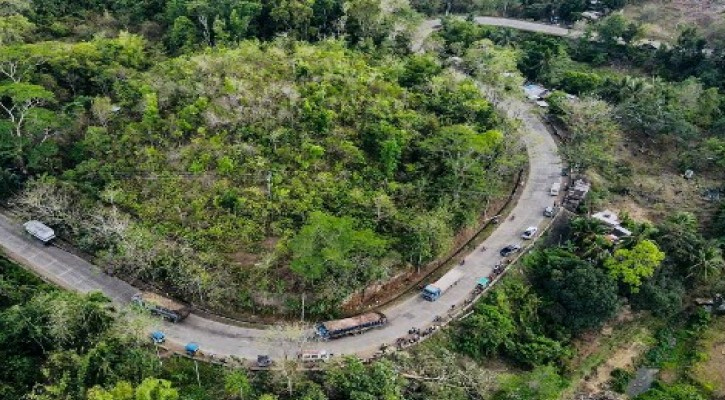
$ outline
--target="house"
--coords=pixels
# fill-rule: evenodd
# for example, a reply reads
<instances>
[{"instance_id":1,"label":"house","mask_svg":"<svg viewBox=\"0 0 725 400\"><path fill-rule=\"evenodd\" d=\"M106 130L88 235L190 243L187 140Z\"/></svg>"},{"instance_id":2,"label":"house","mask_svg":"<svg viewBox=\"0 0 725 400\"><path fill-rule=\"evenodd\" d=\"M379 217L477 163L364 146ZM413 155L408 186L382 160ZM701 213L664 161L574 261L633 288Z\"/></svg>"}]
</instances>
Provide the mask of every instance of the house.
<instances>
[{"instance_id":1,"label":"house","mask_svg":"<svg viewBox=\"0 0 725 400\"><path fill-rule=\"evenodd\" d=\"M620 225L620 222L617 214L609 210L605 210L596 213L592 215L592 218L596 219L602 222L611 228Z\"/></svg>"},{"instance_id":2,"label":"house","mask_svg":"<svg viewBox=\"0 0 725 400\"><path fill-rule=\"evenodd\" d=\"M609 210L605 210L595 213L591 217L603 223L611 229L610 234L618 238L626 237L631 235L633 233L629 230L621 226L621 222L615 212Z\"/></svg>"},{"instance_id":3,"label":"house","mask_svg":"<svg viewBox=\"0 0 725 400\"><path fill-rule=\"evenodd\" d=\"M549 90L542 86L537 84L526 84L523 88L526 95L529 100L534 101L538 101L543 99L549 94Z\"/></svg>"}]
</instances>

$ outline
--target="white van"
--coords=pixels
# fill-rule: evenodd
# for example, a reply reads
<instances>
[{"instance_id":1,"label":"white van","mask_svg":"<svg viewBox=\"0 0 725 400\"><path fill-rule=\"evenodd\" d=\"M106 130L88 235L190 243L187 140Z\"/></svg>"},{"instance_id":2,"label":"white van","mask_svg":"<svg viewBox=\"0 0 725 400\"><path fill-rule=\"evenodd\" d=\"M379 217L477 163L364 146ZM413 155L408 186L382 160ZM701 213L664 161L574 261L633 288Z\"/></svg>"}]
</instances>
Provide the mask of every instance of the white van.
<instances>
[{"instance_id":1,"label":"white van","mask_svg":"<svg viewBox=\"0 0 725 400\"><path fill-rule=\"evenodd\" d=\"M561 184L560 182L556 182L554 183L553 183L550 189L550 195L554 196L558 196L561 188Z\"/></svg>"},{"instance_id":2,"label":"white van","mask_svg":"<svg viewBox=\"0 0 725 400\"><path fill-rule=\"evenodd\" d=\"M52 229L41 222L36 220L32 220L27 222L23 225L25 229L28 233L36 238L46 244L50 243L56 237L54 231Z\"/></svg>"},{"instance_id":3,"label":"white van","mask_svg":"<svg viewBox=\"0 0 725 400\"><path fill-rule=\"evenodd\" d=\"M330 359L332 355L325 350L305 350L298 354L298 358L303 362L326 362Z\"/></svg>"}]
</instances>

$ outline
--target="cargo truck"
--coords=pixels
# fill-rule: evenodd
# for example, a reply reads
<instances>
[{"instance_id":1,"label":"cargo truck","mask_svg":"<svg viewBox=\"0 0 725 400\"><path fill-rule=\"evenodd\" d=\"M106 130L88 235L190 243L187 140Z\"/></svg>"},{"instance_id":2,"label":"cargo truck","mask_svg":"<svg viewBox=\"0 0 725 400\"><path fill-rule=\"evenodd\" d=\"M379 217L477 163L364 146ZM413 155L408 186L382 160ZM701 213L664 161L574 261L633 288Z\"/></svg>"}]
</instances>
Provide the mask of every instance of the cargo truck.
<instances>
[{"instance_id":1,"label":"cargo truck","mask_svg":"<svg viewBox=\"0 0 725 400\"><path fill-rule=\"evenodd\" d=\"M187 317L190 313L190 307L172 300L150 292L143 292L134 295L132 298L132 302L150 311L151 313L159 315L174 323L179 322Z\"/></svg>"},{"instance_id":2,"label":"cargo truck","mask_svg":"<svg viewBox=\"0 0 725 400\"><path fill-rule=\"evenodd\" d=\"M383 314L379 312L371 312L354 317L320 323L316 327L316 331L319 337L325 340L335 339L347 335L359 334L371 329L382 326L387 323L387 317Z\"/></svg>"},{"instance_id":3,"label":"cargo truck","mask_svg":"<svg viewBox=\"0 0 725 400\"><path fill-rule=\"evenodd\" d=\"M422 296L425 299L429 301L435 301L443 295L449 288L453 286L459 281L463 274L460 270L453 269L441 277L440 279L433 283L428 285L423 289Z\"/></svg>"}]
</instances>

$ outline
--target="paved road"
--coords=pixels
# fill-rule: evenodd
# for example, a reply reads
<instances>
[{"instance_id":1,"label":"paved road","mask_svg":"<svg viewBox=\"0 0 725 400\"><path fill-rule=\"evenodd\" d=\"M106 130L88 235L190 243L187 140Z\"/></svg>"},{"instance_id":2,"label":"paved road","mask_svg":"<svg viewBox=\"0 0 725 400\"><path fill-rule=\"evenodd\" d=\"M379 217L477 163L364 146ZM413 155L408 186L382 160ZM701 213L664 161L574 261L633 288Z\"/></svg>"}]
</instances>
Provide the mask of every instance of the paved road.
<instances>
[{"instance_id":1,"label":"paved road","mask_svg":"<svg viewBox=\"0 0 725 400\"><path fill-rule=\"evenodd\" d=\"M560 26L498 17L489 17L481 16L473 18L475 22L482 25L492 26L507 27L519 30L542 33L557 36L567 36L576 38L580 36L584 33L576 30L571 30ZM442 23L441 19L431 19L421 23L417 32L414 36L412 47L414 51L420 50L424 40L433 32L436 27ZM463 19L465 17L457 17Z\"/></svg>"},{"instance_id":2,"label":"paved road","mask_svg":"<svg viewBox=\"0 0 725 400\"><path fill-rule=\"evenodd\" d=\"M406 334L412 326L421 327L431 323L435 315L444 315L453 305L460 304L470 295L478 278L490 274L494 265L500 260L498 250L508 244L521 242L520 235L529 226L540 226L547 222L542 214L543 208L553 202L547 191L553 182L560 180L561 162L555 142L541 121L531 111L530 104L515 100L499 106L511 116L521 118L524 125L523 141L526 145L529 158L528 177L518 202L511 213L517 217L512 221L505 221L481 244L490 250L483 252L478 249L469 254L464 265L457 267L465 274L461 281L436 302L428 302L416 295L391 306L384 310L390 322L383 328L371 331L359 336L349 337L323 343L309 343L306 348L327 350L335 354L369 354L378 349L382 343L391 344L397 338ZM101 291L120 304L127 304L135 289L126 283L102 273L99 269L80 258L54 247L43 246L24 234L18 223L0 215L0 246L12 257L47 279L65 288L86 293L95 290ZM180 324L159 323L160 327L172 341L183 343L196 341L205 352L224 356L231 355L252 359L258 354L267 353L276 358L281 357L281 350L265 339L270 336L264 329L244 328L209 320L193 314ZM434 21L427 21L430 26L436 25Z\"/></svg>"}]
</instances>

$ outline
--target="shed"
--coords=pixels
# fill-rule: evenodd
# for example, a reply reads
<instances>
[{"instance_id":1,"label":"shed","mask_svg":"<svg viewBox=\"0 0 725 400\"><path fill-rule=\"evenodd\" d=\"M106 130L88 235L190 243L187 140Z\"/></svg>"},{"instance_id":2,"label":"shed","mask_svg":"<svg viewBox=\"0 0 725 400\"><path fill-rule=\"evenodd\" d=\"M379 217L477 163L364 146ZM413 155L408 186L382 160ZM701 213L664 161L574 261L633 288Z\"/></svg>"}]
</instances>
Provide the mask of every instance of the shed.
<instances>
[{"instance_id":1,"label":"shed","mask_svg":"<svg viewBox=\"0 0 725 400\"><path fill-rule=\"evenodd\" d=\"M592 218L599 220L605 224L610 227L615 227L619 225L620 221L617 214L615 212L608 210L603 210L592 215Z\"/></svg>"},{"instance_id":2,"label":"shed","mask_svg":"<svg viewBox=\"0 0 725 400\"><path fill-rule=\"evenodd\" d=\"M528 99L535 101L539 100L545 96L548 91L545 87L537 84L526 84L523 88L526 95Z\"/></svg>"}]
</instances>

